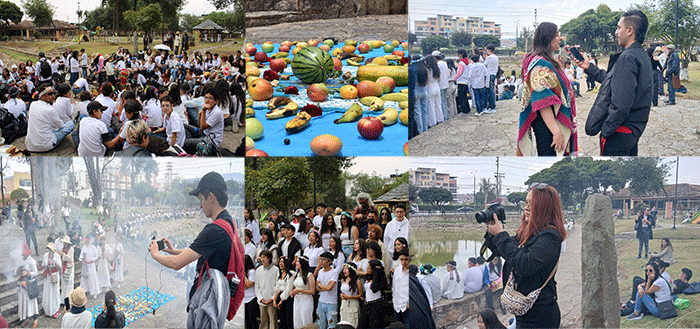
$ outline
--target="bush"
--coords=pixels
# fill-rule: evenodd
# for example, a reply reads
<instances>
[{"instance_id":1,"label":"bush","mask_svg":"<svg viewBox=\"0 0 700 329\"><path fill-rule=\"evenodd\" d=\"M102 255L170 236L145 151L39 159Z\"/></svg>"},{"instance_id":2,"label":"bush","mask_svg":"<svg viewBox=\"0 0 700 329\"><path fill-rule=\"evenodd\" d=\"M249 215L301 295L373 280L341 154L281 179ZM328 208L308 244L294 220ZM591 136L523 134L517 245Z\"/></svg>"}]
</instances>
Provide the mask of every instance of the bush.
<instances>
[{"instance_id":1,"label":"bush","mask_svg":"<svg viewBox=\"0 0 700 329\"><path fill-rule=\"evenodd\" d=\"M1 41L5 42L9 40L9 36L5 36L7 35L3 36L0 38Z\"/></svg>"},{"instance_id":2,"label":"bush","mask_svg":"<svg viewBox=\"0 0 700 329\"><path fill-rule=\"evenodd\" d=\"M617 52L613 51L609 51L608 54L608 56L611 56L615 54Z\"/></svg>"},{"instance_id":3,"label":"bush","mask_svg":"<svg viewBox=\"0 0 700 329\"><path fill-rule=\"evenodd\" d=\"M645 203L641 202L639 202L634 205L634 210L636 214L642 214L647 207L649 207L649 205Z\"/></svg>"},{"instance_id":4,"label":"bush","mask_svg":"<svg viewBox=\"0 0 700 329\"><path fill-rule=\"evenodd\" d=\"M42 35L41 32L37 31L36 30L33 34L33 35L35 39L39 39Z\"/></svg>"}]
</instances>

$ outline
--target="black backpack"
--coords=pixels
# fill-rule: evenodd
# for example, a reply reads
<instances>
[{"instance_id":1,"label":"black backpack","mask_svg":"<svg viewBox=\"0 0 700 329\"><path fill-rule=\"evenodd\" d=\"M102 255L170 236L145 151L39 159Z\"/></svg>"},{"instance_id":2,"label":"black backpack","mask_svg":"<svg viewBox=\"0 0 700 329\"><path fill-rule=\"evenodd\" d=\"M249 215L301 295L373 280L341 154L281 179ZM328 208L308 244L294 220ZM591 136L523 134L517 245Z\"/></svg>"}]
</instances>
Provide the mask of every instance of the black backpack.
<instances>
[{"instance_id":1,"label":"black backpack","mask_svg":"<svg viewBox=\"0 0 700 329\"><path fill-rule=\"evenodd\" d=\"M52 78L52 70L50 65L45 58L40 61L40 73L42 78L46 80Z\"/></svg>"}]
</instances>

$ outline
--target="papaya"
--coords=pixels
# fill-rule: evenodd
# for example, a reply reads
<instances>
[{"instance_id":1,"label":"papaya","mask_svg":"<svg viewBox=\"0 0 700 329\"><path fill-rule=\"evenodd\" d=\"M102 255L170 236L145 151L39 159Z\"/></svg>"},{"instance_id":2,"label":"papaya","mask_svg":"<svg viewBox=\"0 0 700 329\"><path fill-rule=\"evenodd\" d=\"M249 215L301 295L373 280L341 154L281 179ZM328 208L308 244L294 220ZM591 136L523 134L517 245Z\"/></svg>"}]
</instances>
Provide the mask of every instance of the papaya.
<instances>
[{"instance_id":1,"label":"papaya","mask_svg":"<svg viewBox=\"0 0 700 329\"><path fill-rule=\"evenodd\" d=\"M356 74L356 78L360 81L368 80L372 81L376 81L379 77L387 76L392 77L395 81L397 86L408 86L408 66L366 66L360 66Z\"/></svg>"}]
</instances>

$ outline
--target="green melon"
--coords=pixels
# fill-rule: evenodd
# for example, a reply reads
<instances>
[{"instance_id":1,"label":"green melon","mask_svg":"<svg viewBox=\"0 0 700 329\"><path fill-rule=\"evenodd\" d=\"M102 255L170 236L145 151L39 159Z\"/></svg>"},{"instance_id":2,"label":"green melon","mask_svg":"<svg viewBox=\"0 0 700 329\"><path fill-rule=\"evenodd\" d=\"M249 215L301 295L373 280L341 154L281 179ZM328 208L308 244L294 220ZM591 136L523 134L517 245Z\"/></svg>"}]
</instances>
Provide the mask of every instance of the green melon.
<instances>
[{"instance_id":1,"label":"green melon","mask_svg":"<svg viewBox=\"0 0 700 329\"><path fill-rule=\"evenodd\" d=\"M317 47L308 47L299 51L294 56L291 63L292 70L295 76L300 80L308 84L319 83L323 82L333 75L334 69L334 63L333 59L329 53Z\"/></svg>"}]
</instances>

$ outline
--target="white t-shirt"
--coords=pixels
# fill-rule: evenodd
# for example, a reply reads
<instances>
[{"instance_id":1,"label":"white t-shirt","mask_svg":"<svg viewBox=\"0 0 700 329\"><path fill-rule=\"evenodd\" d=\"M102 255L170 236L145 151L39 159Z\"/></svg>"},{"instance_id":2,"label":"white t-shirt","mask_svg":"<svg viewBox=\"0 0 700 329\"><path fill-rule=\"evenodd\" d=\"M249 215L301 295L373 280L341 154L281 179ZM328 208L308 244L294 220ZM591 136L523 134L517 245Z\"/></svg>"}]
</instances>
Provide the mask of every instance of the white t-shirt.
<instances>
[{"instance_id":1,"label":"white t-shirt","mask_svg":"<svg viewBox=\"0 0 700 329\"><path fill-rule=\"evenodd\" d=\"M487 68L487 73L490 75L496 75L499 65L499 61L498 57L494 54L490 54L492 55L487 56L484 62Z\"/></svg>"},{"instance_id":2,"label":"white t-shirt","mask_svg":"<svg viewBox=\"0 0 700 329\"><path fill-rule=\"evenodd\" d=\"M309 266L312 267L317 267L318 265L318 259L320 255L324 252L325 252L324 248L322 246L316 247L310 245L304 249L304 251L303 255L307 257L309 260Z\"/></svg>"},{"instance_id":3,"label":"white t-shirt","mask_svg":"<svg viewBox=\"0 0 700 329\"><path fill-rule=\"evenodd\" d=\"M383 241L386 247L389 258L393 257L394 248L395 240L399 237L404 237L409 242L409 223L408 219L404 217L404 219L400 222L396 220L393 220L388 223L385 230Z\"/></svg>"},{"instance_id":4,"label":"white t-shirt","mask_svg":"<svg viewBox=\"0 0 700 329\"><path fill-rule=\"evenodd\" d=\"M70 99L66 97L58 97L54 103L53 107L57 114L60 120L65 123L71 120L71 116L73 112L73 105Z\"/></svg>"},{"instance_id":5,"label":"white t-shirt","mask_svg":"<svg viewBox=\"0 0 700 329\"><path fill-rule=\"evenodd\" d=\"M671 290L669 284L667 280L662 276L660 277L654 281L653 285L660 287L660 289L659 290L655 292L655 300L657 303L661 303L666 301L671 300Z\"/></svg>"},{"instance_id":6,"label":"white t-shirt","mask_svg":"<svg viewBox=\"0 0 700 329\"><path fill-rule=\"evenodd\" d=\"M70 65L70 72L73 73L80 72L80 63L78 59L71 57L69 61Z\"/></svg>"},{"instance_id":7,"label":"white t-shirt","mask_svg":"<svg viewBox=\"0 0 700 329\"><path fill-rule=\"evenodd\" d=\"M568 66L570 67L564 69L566 75L569 80L571 81L575 80L574 75L574 70L572 66Z\"/></svg>"},{"instance_id":8,"label":"white t-shirt","mask_svg":"<svg viewBox=\"0 0 700 329\"><path fill-rule=\"evenodd\" d=\"M331 281L336 282L335 286L331 289L327 291L323 291L319 293L319 302L329 304L337 304L337 293L338 285L337 281L338 279L338 272L332 269L328 271L321 269L318 274L318 281L323 285L328 285Z\"/></svg>"},{"instance_id":9,"label":"white t-shirt","mask_svg":"<svg viewBox=\"0 0 700 329\"><path fill-rule=\"evenodd\" d=\"M371 286L372 282L368 281L364 283L364 287L366 302L369 302L377 300L382 297L381 296L382 291L381 289L376 292L376 293L372 291Z\"/></svg>"},{"instance_id":10,"label":"white t-shirt","mask_svg":"<svg viewBox=\"0 0 700 329\"><path fill-rule=\"evenodd\" d=\"M80 141L77 152L79 156L104 156L106 149L105 145L102 142L102 134L107 133L107 126L100 120L90 116L82 118L80 122L79 135Z\"/></svg>"},{"instance_id":11,"label":"white t-shirt","mask_svg":"<svg viewBox=\"0 0 700 329\"><path fill-rule=\"evenodd\" d=\"M250 256L252 258L250 259L255 259L255 257L257 250L256 246L251 242L250 242L246 244L245 244L244 248L245 250L245 254Z\"/></svg>"},{"instance_id":12,"label":"white t-shirt","mask_svg":"<svg viewBox=\"0 0 700 329\"><path fill-rule=\"evenodd\" d=\"M124 149L131 145L130 144L128 141L127 135L126 133L127 129L131 123L133 121L131 120L127 120L129 121L125 121L120 132L118 136L122 138L124 141L123 149L124 147Z\"/></svg>"},{"instance_id":13,"label":"white t-shirt","mask_svg":"<svg viewBox=\"0 0 700 329\"><path fill-rule=\"evenodd\" d=\"M151 99L144 102L143 106L143 110L144 114L147 118L146 122L149 127L161 127L163 124L163 115L159 100Z\"/></svg>"},{"instance_id":14,"label":"white t-shirt","mask_svg":"<svg viewBox=\"0 0 700 329\"><path fill-rule=\"evenodd\" d=\"M99 101L102 105L107 107L108 108L104 111L103 111L101 120L104 122L107 127L111 127L111 118L116 108L116 102L110 98L100 94L95 99L95 101Z\"/></svg>"},{"instance_id":15,"label":"white t-shirt","mask_svg":"<svg viewBox=\"0 0 700 329\"><path fill-rule=\"evenodd\" d=\"M84 78L78 78L74 83L73 88L80 89L78 88L83 88L87 91L89 91L89 85L86 79Z\"/></svg>"},{"instance_id":16,"label":"white t-shirt","mask_svg":"<svg viewBox=\"0 0 700 329\"><path fill-rule=\"evenodd\" d=\"M255 292L255 286L253 285L252 287L245 289L245 293L243 301L245 303L247 303L251 301L256 297ZM247 274L248 280L255 282L255 273L256 273L255 269L250 269Z\"/></svg>"},{"instance_id":17,"label":"white t-shirt","mask_svg":"<svg viewBox=\"0 0 700 329\"><path fill-rule=\"evenodd\" d=\"M15 118L19 118L18 117L23 114L26 115L26 105L24 101L22 99L18 98L12 98L14 99L10 99L5 103L3 104L4 108L14 115Z\"/></svg>"},{"instance_id":18,"label":"white t-shirt","mask_svg":"<svg viewBox=\"0 0 700 329\"><path fill-rule=\"evenodd\" d=\"M320 229L322 225L323 217L318 215L314 217L313 222L314 227Z\"/></svg>"},{"instance_id":19,"label":"white t-shirt","mask_svg":"<svg viewBox=\"0 0 700 329\"><path fill-rule=\"evenodd\" d=\"M392 283L392 288L393 304L395 312L402 312L406 311L408 307L409 297L409 275L408 270L404 272L401 266L394 271L394 275Z\"/></svg>"},{"instance_id":20,"label":"white t-shirt","mask_svg":"<svg viewBox=\"0 0 700 329\"><path fill-rule=\"evenodd\" d=\"M27 149L31 152L43 152L51 150L56 142L56 137L53 133L54 129L63 127L64 123L59 119L51 105L41 100L33 102L30 106L28 121L28 127L25 142Z\"/></svg>"},{"instance_id":21,"label":"white t-shirt","mask_svg":"<svg viewBox=\"0 0 700 329\"><path fill-rule=\"evenodd\" d=\"M88 112L87 111L87 105L91 102L88 100L84 101L83 101L76 104L74 111L80 113L77 115L82 115L89 116Z\"/></svg>"},{"instance_id":22,"label":"white t-shirt","mask_svg":"<svg viewBox=\"0 0 700 329\"><path fill-rule=\"evenodd\" d=\"M175 144L181 147L184 145L185 137L184 126L179 116L173 113L171 113L170 117L165 119L164 125L166 128L166 139L169 145L172 145L171 141L173 133L177 133Z\"/></svg>"},{"instance_id":23,"label":"white t-shirt","mask_svg":"<svg viewBox=\"0 0 700 329\"><path fill-rule=\"evenodd\" d=\"M208 136L210 134L214 135L213 140L218 149L221 145L224 128L224 121L223 114L221 110L217 104L212 110L206 111L205 116L205 121L210 127L203 130L204 134Z\"/></svg>"},{"instance_id":24,"label":"white t-shirt","mask_svg":"<svg viewBox=\"0 0 700 329\"><path fill-rule=\"evenodd\" d=\"M473 266L475 267L468 268L465 273L463 278L465 286L464 289L465 293L473 293L478 291L482 289L483 283L483 272L479 266Z\"/></svg>"},{"instance_id":25,"label":"white t-shirt","mask_svg":"<svg viewBox=\"0 0 700 329\"><path fill-rule=\"evenodd\" d=\"M440 73L440 78L438 82L440 87L440 89L447 89L449 86L449 79L450 71L445 61L441 60L437 62Z\"/></svg>"},{"instance_id":26,"label":"white t-shirt","mask_svg":"<svg viewBox=\"0 0 700 329\"><path fill-rule=\"evenodd\" d=\"M88 55L85 53L83 53L81 57L81 66L86 67L88 66Z\"/></svg>"}]
</instances>

